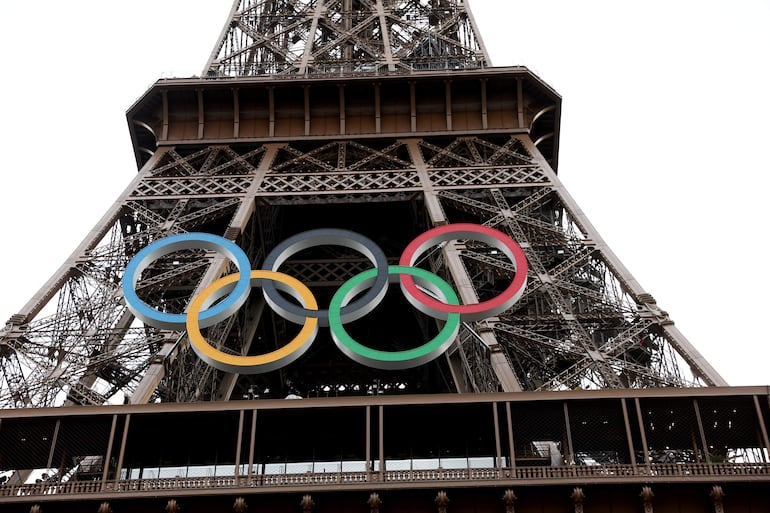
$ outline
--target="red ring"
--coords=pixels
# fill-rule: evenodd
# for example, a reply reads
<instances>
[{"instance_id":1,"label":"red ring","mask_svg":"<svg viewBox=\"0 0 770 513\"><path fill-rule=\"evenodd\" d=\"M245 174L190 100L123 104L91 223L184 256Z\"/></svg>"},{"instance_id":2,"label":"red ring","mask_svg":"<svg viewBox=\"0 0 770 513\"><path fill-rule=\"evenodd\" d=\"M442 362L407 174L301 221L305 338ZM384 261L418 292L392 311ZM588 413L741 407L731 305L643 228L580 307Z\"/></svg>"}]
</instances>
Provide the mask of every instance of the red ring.
<instances>
[{"instance_id":1,"label":"red ring","mask_svg":"<svg viewBox=\"0 0 770 513\"><path fill-rule=\"evenodd\" d=\"M510 285L499 295L489 300L478 303L459 305L450 305L429 296L417 288L416 284L410 275L401 275L401 287L410 303L424 313L439 318L445 318L448 313L459 313L462 320L479 320L499 314L511 307L522 295L526 286L528 266L525 254L519 245L507 235L495 229L476 224L466 223L459 223L439 226L425 232L413 240L405 249L400 258L399 265L412 266L420 255L430 247L442 242L459 239L468 239L481 241L497 248L507 255L515 267L516 273Z\"/></svg>"}]
</instances>

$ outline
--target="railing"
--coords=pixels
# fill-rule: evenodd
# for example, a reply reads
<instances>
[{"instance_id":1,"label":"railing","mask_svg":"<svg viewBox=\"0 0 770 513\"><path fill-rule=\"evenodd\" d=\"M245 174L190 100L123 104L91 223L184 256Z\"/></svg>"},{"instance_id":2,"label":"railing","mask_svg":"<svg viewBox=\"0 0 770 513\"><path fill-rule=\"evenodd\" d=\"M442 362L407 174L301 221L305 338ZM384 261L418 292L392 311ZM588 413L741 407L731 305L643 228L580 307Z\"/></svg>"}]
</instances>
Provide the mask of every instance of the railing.
<instances>
[{"instance_id":1,"label":"railing","mask_svg":"<svg viewBox=\"0 0 770 513\"><path fill-rule=\"evenodd\" d=\"M170 82L190 79L212 81L233 81L246 79L264 82L296 80L304 78L335 78L372 77L401 76L424 73L429 74L447 74L456 73L458 69L442 67L434 68L416 68L412 69L400 68L393 71L377 69L371 71L338 69L331 71L320 72L316 71L303 74L292 72L237 74L222 73L208 74L200 76L184 77L162 76L157 82ZM486 64L482 63L474 66L467 66L461 70L476 70L490 68ZM530 71L528 67L517 65L504 67L514 71ZM150 84L149 89L155 84Z\"/></svg>"},{"instance_id":2,"label":"railing","mask_svg":"<svg viewBox=\"0 0 770 513\"><path fill-rule=\"evenodd\" d=\"M208 80L217 80L258 79L267 81L278 80L295 80L299 78L354 77L371 77L405 75L423 72L438 72L451 73L461 71L483 69L489 67L485 62L473 60L460 62L453 64L445 60L437 60L420 63L411 63L410 67L398 67L394 70L382 69L386 62L374 61L363 63L347 63L324 66L317 65L303 74L298 73L296 67L289 65L283 69L259 67L231 63L226 71L218 70L211 70L206 74L196 78ZM510 66L511 68L526 69L522 66ZM166 80L175 80L173 77Z\"/></svg>"},{"instance_id":3,"label":"railing","mask_svg":"<svg viewBox=\"0 0 770 513\"><path fill-rule=\"evenodd\" d=\"M500 479L503 475L500 469L443 469L386 471L383 475L383 480L389 482L409 482L432 481L467 480L493 480Z\"/></svg>"},{"instance_id":4,"label":"railing","mask_svg":"<svg viewBox=\"0 0 770 513\"><path fill-rule=\"evenodd\" d=\"M205 490L240 488L277 488L289 486L362 485L383 482L391 485L400 483L482 481L587 480L641 479L648 481L701 477L718 478L722 480L770 480L770 463L756 463L734 464L718 464L599 465L589 466L538 467L456 469L404 470L379 472L345 472L290 474L274 474L237 477L213 477L134 479L103 482L98 480L57 483L46 482L21 485L0 485L0 497L58 495L113 494L144 492L155 494L162 491Z\"/></svg>"}]
</instances>

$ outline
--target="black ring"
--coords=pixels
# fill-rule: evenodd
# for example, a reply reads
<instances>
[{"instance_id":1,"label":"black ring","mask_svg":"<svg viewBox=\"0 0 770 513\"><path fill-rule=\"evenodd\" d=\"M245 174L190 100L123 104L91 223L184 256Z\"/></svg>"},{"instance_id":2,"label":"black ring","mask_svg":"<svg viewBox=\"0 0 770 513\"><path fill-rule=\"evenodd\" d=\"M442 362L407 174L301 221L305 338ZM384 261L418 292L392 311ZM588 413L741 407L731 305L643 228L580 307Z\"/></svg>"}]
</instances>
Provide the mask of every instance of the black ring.
<instances>
[{"instance_id":1,"label":"black ring","mask_svg":"<svg viewBox=\"0 0 770 513\"><path fill-rule=\"evenodd\" d=\"M372 286L363 296L342 308L340 313L343 322L349 322L364 316L378 305L386 294L389 282L387 257L380 247L370 239L353 231L338 229L324 228L302 232L283 241L268 254L262 266L263 270L276 271L291 256L302 250L317 246L328 245L344 246L355 250L367 256L378 272ZM329 310L308 310L287 300L279 293L272 281L265 281L262 286L263 295L267 303L281 316L296 323L303 323L307 317L318 317L320 326L328 326Z\"/></svg>"}]
</instances>

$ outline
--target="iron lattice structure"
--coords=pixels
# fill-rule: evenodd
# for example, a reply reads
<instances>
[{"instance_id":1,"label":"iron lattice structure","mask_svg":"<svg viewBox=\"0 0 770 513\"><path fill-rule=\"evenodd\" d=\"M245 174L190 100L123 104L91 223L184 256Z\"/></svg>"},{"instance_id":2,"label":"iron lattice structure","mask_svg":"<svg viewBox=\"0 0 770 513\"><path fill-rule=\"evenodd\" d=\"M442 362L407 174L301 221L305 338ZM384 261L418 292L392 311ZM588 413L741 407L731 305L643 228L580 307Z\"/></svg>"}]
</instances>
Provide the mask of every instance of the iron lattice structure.
<instances>
[{"instance_id":1,"label":"iron lattice structure","mask_svg":"<svg viewBox=\"0 0 770 513\"><path fill-rule=\"evenodd\" d=\"M127 112L140 173L54 276L0 331L0 404L4 408L118 402L180 402L265 397L541 390L604 388L682 387L725 384L608 248L559 181L556 175L560 97L526 68L491 68L466 3L459 0L237 1L201 79L161 79ZM225 236L245 248L256 270L271 248L291 234L325 225L355 230L375 240L393 262L413 236L435 225L469 221L502 230L521 244L531 269L525 294L513 308L494 318L463 324L456 344L439 360L405 372L374 371L346 360L323 333L308 354L285 369L251 377L215 371L189 350L185 332L156 329L138 322L124 304L120 282L128 260L149 242L177 232L202 231ZM156 260L143 275L137 290L146 301L180 313L195 293L232 268L226 258L202 251L182 251ZM431 253L423 264L456 285L466 303L492 297L505 287L515 270L485 244L456 240ZM241 355L273 350L293 330L254 294L249 303L227 321L208 329L206 335L213 345ZM358 254L332 247L288 262L284 269L324 295L369 263ZM394 298L382 307L377 330L392 340L430 336L437 326Z\"/></svg>"},{"instance_id":2,"label":"iron lattice structure","mask_svg":"<svg viewBox=\"0 0 770 513\"><path fill-rule=\"evenodd\" d=\"M488 60L471 15L463 2L455 0L244 0L234 3L230 17L204 71L210 76L256 76L260 75L401 72L418 70L471 69L485 66Z\"/></svg>"}]
</instances>

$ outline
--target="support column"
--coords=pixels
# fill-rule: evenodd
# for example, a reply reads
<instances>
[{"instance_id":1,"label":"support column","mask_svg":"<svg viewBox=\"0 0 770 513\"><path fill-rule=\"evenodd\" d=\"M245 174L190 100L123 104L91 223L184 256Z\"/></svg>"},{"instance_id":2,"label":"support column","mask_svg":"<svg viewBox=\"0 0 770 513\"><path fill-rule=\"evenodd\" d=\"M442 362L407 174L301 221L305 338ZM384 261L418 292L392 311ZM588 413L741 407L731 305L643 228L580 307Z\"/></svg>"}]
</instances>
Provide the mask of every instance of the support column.
<instances>
[{"instance_id":1,"label":"support column","mask_svg":"<svg viewBox=\"0 0 770 513\"><path fill-rule=\"evenodd\" d=\"M762 453L763 461L768 464L768 458L770 455L770 440L768 437L768 432L766 422L762 413L762 412L758 397L754 394L753 398L760 430L762 436L762 440L764 444L764 450Z\"/></svg>"},{"instance_id":2,"label":"support column","mask_svg":"<svg viewBox=\"0 0 770 513\"><path fill-rule=\"evenodd\" d=\"M243 433L245 410L240 409L239 413L239 417L237 433L236 451L235 458L234 473L234 477L237 484L240 476L240 461L242 449Z\"/></svg>"},{"instance_id":3,"label":"support column","mask_svg":"<svg viewBox=\"0 0 770 513\"><path fill-rule=\"evenodd\" d=\"M497 401L492 403L493 411L493 418L495 434L496 460L496 467L499 471L502 467L501 440L500 435L499 417L498 410L498 405Z\"/></svg>"},{"instance_id":4,"label":"support column","mask_svg":"<svg viewBox=\"0 0 770 513\"><path fill-rule=\"evenodd\" d=\"M168 332L166 340L157 357L148 368L130 400L131 404L140 404L148 402L158 385L165 375L167 364L178 356L179 352L187 349L184 343L186 334L177 332ZM225 233L232 241L238 238L248 223L256 207L256 195L263 180L280 146L276 144L268 144L259 166L255 171L251 184ZM230 261L222 255L216 255L191 297L193 297L218 278L227 270ZM231 393L237 376L231 373L220 385L220 394ZM252 322L255 326L258 321L258 317Z\"/></svg>"},{"instance_id":5,"label":"support column","mask_svg":"<svg viewBox=\"0 0 770 513\"><path fill-rule=\"evenodd\" d=\"M481 342L487 347L490 357L490 364L503 391L508 392L518 392L523 390L510 365L492 329L495 319L491 318L475 323L476 334ZM434 225L442 225L448 222L429 177L427 165L422 157L417 139L410 139L405 141L423 187L426 207L431 221ZM463 304L479 303L472 281L461 260L457 244L447 243L442 250L445 264L451 276ZM458 391L463 392L460 388L463 382L462 376L455 375L457 366L450 365ZM471 328L466 323L466 330Z\"/></svg>"},{"instance_id":6,"label":"support column","mask_svg":"<svg viewBox=\"0 0 770 513\"><path fill-rule=\"evenodd\" d=\"M250 434L250 444L248 464L248 469L247 474L249 478L253 478L254 455L255 451L256 437L257 415L257 410L253 408L252 413L252 418Z\"/></svg>"},{"instance_id":7,"label":"support column","mask_svg":"<svg viewBox=\"0 0 770 513\"><path fill-rule=\"evenodd\" d=\"M646 437L646 433L642 415L640 403L638 398L634 398L636 413L637 411L637 416L644 456L644 461L647 468L648 474L651 474L651 464L649 454L649 450Z\"/></svg>"},{"instance_id":8,"label":"support column","mask_svg":"<svg viewBox=\"0 0 770 513\"><path fill-rule=\"evenodd\" d=\"M115 479L116 487L121 478L121 474L123 467L125 453L127 440L129 429L131 414L127 414L124 423L122 436L118 459L116 469ZM131 478L128 475L127 478Z\"/></svg>"},{"instance_id":9,"label":"support column","mask_svg":"<svg viewBox=\"0 0 770 513\"><path fill-rule=\"evenodd\" d=\"M597 250L601 253L604 260L620 281L624 289L628 291L634 298L638 305L643 306L655 317L660 324L667 339L693 371L696 376L704 380L710 386L727 386L727 382L722 377L705 359L674 325L665 313L659 309L652 298L633 277L617 256L613 253L561 182L546 160L528 137L522 137L520 141L537 161L553 184L553 188L563 204L582 231L587 234L589 239L593 241Z\"/></svg>"},{"instance_id":10,"label":"support column","mask_svg":"<svg viewBox=\"0 0 770 513\"><path fill-rule=\"evenodd\" d=\"M507 432L509 445L510 457L511 477L515 478L516 468L515 447L515 443L513 434L512 415L511 411L510 402L506 402L506 415L508 426Z\"/></svg>"},{"instance_id":11,"label":"support column","mask_svg":"<svg viewBox=\"0 0 770 513\"><path fill-rule=\"evenodd\" d=\"M101 481L101 489L104 490L107 486L108 475L110 466L111 455L113 450L114 440L117 425L118 415L113 415L109 437L108 445L103 462L103 469Z\"/></svg>"},{"instance_id":12,"label":"support column","mask_svg":"<svg viewBox=\"0 0 770 513\"><path fill-rule=\"evenodd\" d=\"M625 398L621 398L621 403L625 428L626 430L627 440L629 452L630 462L634 469L635 474L637 461L636 463L635 449L633 443L633 439L631 431L629 416Z\"/></svg>"},{"instance_id":13,"label":"support column","mask_svg":"<svg viewBox=\"0 0 770 513\"><path fill-rule=\"evenodd\" d=\"M706 463L711 464L711 457L706 438L700 411L699 405L697 399L693 399L693 405L696 416L697 423L701 442L706 459ZM696 453L697 456L697 450Z\"/></svg>"}]
</instances>

